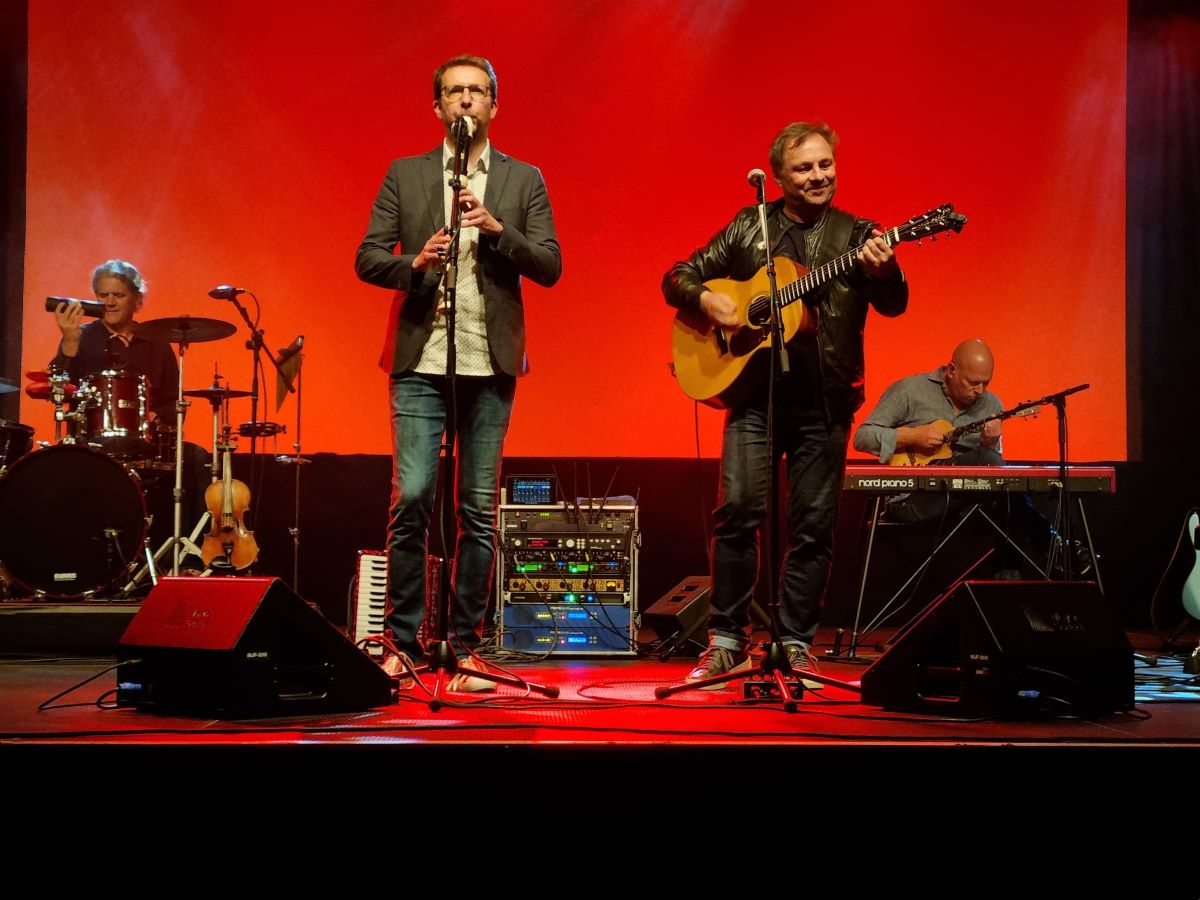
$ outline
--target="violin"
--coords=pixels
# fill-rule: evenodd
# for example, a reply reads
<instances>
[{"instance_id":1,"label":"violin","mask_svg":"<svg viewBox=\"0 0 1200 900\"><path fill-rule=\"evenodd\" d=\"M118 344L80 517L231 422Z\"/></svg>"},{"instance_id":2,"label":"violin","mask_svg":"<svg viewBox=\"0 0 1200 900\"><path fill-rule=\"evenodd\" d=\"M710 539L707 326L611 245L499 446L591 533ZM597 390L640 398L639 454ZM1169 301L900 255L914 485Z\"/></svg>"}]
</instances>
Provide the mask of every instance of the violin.
<instances>
[{"instance_id":1,"label":"violin","mask_svg":"<svg viewBox=\"0 0 1200 900\"><path fill-rule=\"evenodd\" d=\"M206 566L212 567L216 559L218 568L246 569L258 559L259 549L253 533L245 527L244 517L250 503L251 494L246 484L232 477L231 456L234 446L230 438L230 427L225 425L222 442L217 446L222 455L222 479L211 483L205 493L205 501L212 519L212 525L201 546L201 558Z\"/></svg>"}]
</instances>

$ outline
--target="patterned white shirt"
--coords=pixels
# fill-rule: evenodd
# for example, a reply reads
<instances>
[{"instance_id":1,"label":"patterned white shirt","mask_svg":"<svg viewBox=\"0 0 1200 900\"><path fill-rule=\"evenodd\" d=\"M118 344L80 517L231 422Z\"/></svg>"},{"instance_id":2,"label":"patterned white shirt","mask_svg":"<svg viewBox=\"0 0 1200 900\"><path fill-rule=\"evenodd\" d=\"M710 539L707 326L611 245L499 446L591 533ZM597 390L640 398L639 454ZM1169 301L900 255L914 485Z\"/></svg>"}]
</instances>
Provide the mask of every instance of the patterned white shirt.
<instances>
[{"instance_id":1,"label":"patterned white shirt","mask_svg":"<svg viewBox=\"0 0 1200 900\"><path fill-rule=\"evenodd\" d=\"M458 274L456 286L456 370L459 375L487 376L495 373L488 344L484 299L482 294L478 255L480 233L477 227L463 227L460 232ZM445 374L447 343L444 279L436 293L437 310L433 330L413 370L424 374ZM474 167L464 175L464 183L480 200L485 196L490 158L490 142L488 142ZM453 189L448 185L454 166L453 149L443 142L443 167L448 176L443 183L443 201L446 224L450 223Z\"/></svg>"}]
</instances>

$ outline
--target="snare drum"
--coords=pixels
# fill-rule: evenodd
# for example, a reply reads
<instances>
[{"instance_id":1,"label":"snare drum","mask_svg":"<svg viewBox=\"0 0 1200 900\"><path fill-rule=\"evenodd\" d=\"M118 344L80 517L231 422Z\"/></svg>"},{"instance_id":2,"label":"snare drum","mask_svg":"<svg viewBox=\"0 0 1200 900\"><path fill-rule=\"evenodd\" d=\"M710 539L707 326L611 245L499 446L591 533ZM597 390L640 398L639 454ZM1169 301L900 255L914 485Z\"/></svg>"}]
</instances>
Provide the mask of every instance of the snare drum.
<instances>
[{"instance_id":1,"label":"snare drum","mask_svg":"<svg viewBox=\"0 0 1200 900\"><path fill-rule=\"evenodd\" d=\"M147 531L147 505L137 480L120 463L105 454L81 445L59 444L27 454L11 466L0 482L0 559L13 582L40 595L57 598L86 598L119 582L138 563Z\"/></svg>"},{"instance_id":2,"label":"snare drum","mask_svg":"<svg viewBox=\"0 0 1200 900\"><path fill-rule=\"evenodd\" d=\"M33 427L0 419L0 473L2 473L24 455L30 451L33 441Z\"/></svg>"},{"instance_id":3,"label":"snare drum","mask_svg":"<svg viewBox=\"0 0 1200 900\"><path fill-rule=\"evenodd\" d=\"M117 458L143 458L150 453L147 413L149 390L148 377L117 370L105 370L84 379L76 398L85 406L80 442L99 445Z\"/></svg>"}]
</instances>

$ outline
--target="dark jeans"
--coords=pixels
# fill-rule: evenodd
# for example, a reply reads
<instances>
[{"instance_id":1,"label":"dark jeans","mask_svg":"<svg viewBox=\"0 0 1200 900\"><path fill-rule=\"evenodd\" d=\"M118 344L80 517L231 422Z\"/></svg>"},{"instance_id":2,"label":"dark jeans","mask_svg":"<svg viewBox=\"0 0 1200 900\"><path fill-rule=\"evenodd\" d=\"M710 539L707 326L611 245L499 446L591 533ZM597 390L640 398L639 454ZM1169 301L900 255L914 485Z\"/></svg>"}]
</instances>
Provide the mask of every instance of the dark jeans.
<instances>
[{"instance_id":1,"label":"dark jeans","mask_svg":"<svg viewBox=\"0 0 1200 900\"><path fill-rule=\"evenodd\" d=\"M390 390L394 461L388 539L388 595L390 610L387 620L397 648L417 658L424 654L416 635L425 611L425 571L428 531L437 485L439 451L446 420L446 377L407 372L390 377ZM486 612L494 557L499 472L504 438L509 424L515 392L515 378L505 375L482 377L461 376L457 381L457 545L454 569L454 596L451 638L457 640L459 655L480 643L478 629Z\"/></svg>"},{"instance_id":2,"label":"dark jeans","mask_svg":"<svg viewBox=\"0 0 1200 900\"><path fill-rule=\"evenodd\" d=\"M781 639L788 644L810 644L816 631L833 551L833 538L845 461L849 423L833 423L789 408L785 401L777 411L775 454L786 455L788 488L787 526L788 542L780 584ZM746 407L728 412L724 431L720 499L714 515L712 594L710 600L710 638L718 645L738 649L746 644L751 603L758 570L758 531L764 523L770 479L770 466L767 459L765 395Z\"/></svg>"}]
</instances>

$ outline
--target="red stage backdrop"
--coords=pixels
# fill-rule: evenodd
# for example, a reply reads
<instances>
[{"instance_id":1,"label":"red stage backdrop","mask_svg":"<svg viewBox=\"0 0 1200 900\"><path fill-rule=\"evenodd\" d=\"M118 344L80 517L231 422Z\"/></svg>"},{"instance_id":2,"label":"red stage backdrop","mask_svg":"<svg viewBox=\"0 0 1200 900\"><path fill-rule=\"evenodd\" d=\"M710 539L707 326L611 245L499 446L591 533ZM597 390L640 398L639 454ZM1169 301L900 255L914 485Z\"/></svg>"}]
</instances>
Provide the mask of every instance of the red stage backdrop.
<instances>
[{"instance_id":1,"label":"red stage backdrop","mask_svg":"<svg viewBox=\"0 0 1200 900\"><path fill-rule=\"evenodd\" d=\"M467 51L491 58L500 78L494 145L543 169L555 209L565 261L559 286L526 290L531 375L519 387L509 455L685 456L694 453L693 410L667 372L670 313L658 291L662 273L754 199L744 174L762 166L773 135L790 120L825 119L841 133L839 205L891 225L948 201L971 219L963 235L898 251L912 285L910 311L897 321L872 315L867 327L869 405L894 378L941 364L962 337L987 339L999 360L993 387L1007 404L1090 381L1071 403L1071 457L1080 461L1125 457L1124 225L1126 2L861 2L813 7L786 2L495 2L462 9L382 0L346 0L333 8L278 2L40 0L30 5L29 148L24 367L39 367L53 355L58 333L41 303L47 294L90 296L90 268L111 256L134 261L151 285L143 319L184 314L238 320L231 306L207 297L210 287L228 282L256 292L269 345L276 349L305 334L304 450L385 454L389 448L385 376L377 366L391 294L357 281L352 264L376 190L391 158L427 151L441 138L431 106L431 72L444 58ZM187 388L205 387L217 364L234 388L249 388L251 366L244 325L236 338L194 346L186 357ZM1005 450L1015 460L1055 456L1054 416L1008 425ZM702 453L719 454L720 413L700 412ZM21 418L50 438L49 406L25 399ZM207 404L193 408L188 437L208 444ZM290 431L277 448L288 450L295 427L295 397L278 413ZM249 418L249 401L241 400L233 420Z\"/></svg>"}]
</instances>

